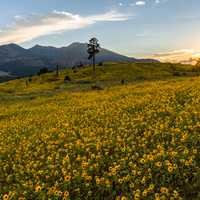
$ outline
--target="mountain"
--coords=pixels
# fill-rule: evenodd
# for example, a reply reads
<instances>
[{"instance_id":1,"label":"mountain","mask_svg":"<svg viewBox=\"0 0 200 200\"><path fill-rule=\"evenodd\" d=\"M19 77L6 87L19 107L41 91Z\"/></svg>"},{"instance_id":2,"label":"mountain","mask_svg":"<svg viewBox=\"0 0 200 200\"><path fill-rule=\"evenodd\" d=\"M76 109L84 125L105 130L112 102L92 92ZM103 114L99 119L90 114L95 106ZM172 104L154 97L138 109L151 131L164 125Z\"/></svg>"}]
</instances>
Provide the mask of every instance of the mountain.
<instances>
[{"instance_id":1,"label":"mountain","mask_svg":"<svg viewBox=\"0 0 200 200\"><path fill-rule=\"evenodd\" d=\"M40 56L37 56L33 54L28 50L21 47L15 44L10 44L6 45L0 46L0 71L7 72L9 72L11 75L19 77L21 76L25 76L36 73L40 68L47 65L48 64L47 60L46 60Z\"/></svg>"},{"instance_id":2,"label":"mountain","mask_svg":"<svg viewBox=\"0 0 200 200\"><path fill-rule=\"evenodd\" d=\"M42 67L47 67L51 70L55 70L57 64L63 67L71 67L80 63L89 64L87 49L87 43L81 43L75 42L68 46L59 48L48 46L43 46L37 45L29 49L25 49L15 44L11 44L0 46L0 71L5 72L9 72L12 76L19 77L31 75L37 73ZM102 48L99 54L97 55L96 60L98 62L104 62L108 61L119 62L159 62L155 60L141 59L137 59L124 56L106 49Z\"/></svg>"},{"instance_id":3,"label":"mountain","mask_svg":"<svg viewBox=\"0 0 200 200\"><path fill-rule=\"evenodd\" d=\"M46 47L37 45L30 49L29 50L33 55L42 56L48 58L52 63L57 64L57 63L61 65L67 66L71 66L81 63L87 64L91 62L88 60L87 45L86 43L80 43L76 42L66 47L59 48L51 47ZM97 54L96 59L97 62L112 61L137 61L137 59L127 57L113 52L102 48L99 54Z\"/></svg>"}]
</instances>

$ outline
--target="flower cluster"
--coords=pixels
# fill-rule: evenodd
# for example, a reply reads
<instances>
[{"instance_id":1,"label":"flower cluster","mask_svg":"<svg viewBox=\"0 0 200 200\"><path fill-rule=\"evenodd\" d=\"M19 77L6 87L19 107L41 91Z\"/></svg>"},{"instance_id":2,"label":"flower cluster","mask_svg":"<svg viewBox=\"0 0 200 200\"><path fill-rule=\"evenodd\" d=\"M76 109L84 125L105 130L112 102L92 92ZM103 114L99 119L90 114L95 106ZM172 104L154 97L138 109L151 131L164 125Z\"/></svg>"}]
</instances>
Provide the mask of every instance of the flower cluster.
<instances>
[{"instance_id":1,"label":"flower cluster","mask_svg":"<svg viewBox=\"0 0 200 200\"><path fill-rule=\"evenodd\" d=\"M76 92L72 93L62 92L53 96L37 97L33 99L23 98L17 98L10 102L0 102L0 196L3 200L14 199L115 199L123 200L130 199L178 200L198 198L199 192L200 159L199 155L200 141L200 78L193 78L192 80L176 81L163 81L139 83L135 85L119 86L101 91Z\"/></svg>"}]
</instances>

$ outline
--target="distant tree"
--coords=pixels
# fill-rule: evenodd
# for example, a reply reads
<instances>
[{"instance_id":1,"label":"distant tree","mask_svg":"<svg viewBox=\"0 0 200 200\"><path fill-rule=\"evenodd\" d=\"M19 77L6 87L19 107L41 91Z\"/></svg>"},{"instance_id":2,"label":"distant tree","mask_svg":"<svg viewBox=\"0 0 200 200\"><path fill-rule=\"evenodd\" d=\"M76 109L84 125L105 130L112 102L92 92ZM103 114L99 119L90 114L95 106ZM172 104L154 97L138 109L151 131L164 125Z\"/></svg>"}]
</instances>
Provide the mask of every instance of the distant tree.
<instances>
[{"instance_id":1,"label":"distant tree","mask_svg":"<svg viewBox=\"0 0 200 200\"><path fill-rule=\"evenodd\" d=\"M196 63L196 68L199 69L200 69L200 59L198 59Z\"/></svg>"},{"instance_id":2,"label":"distant tree","mask_svg":"<svg viewBox=\"0 0 200 200\"><path fill-rule=\"evenodd\" d=\"M93 67L93 73L95 77L95 66L96 62L95 64L96 60L95 61L96 53L97 55L100 51L100 44L99 44L97 39L96 38L92 38L91 40L90 38L88 45L88 49L87 51L89 55L88 59L90 59L88 60L92 59Z\"/></svg>"},{"instance_id":3,"label":"distant tree","mask_svg":"<svg viewBox=\"0 0 200 200\"><path fill-rule=\"evenodd\" d=\"M193 68L193 72L198 72L199 74L200 70L200 58L196 60L196 63L194 67Z\"/></svg>"},{"instance_id":4,"label":"distant tree","mask_svg":"<svg viewBox=\"0 0 200 200\"><path fill-rule=\"evenodd\" d=\"M56 70L56 75L58 78L59 74L59 65L57 63Z\"/></svg>"},{"instance_id":5,"label":"distant tree","mask_svg":"<svg viewBox=\"0 0 200 200\"><path fill-rule=\"evenodd\" d=\"M103 66L103 62L99 62L98 66Z\"/></svg>"},{"instance_id":6,"label":"distant tree","mask_svg":"<svg viewBox=\"0 0 200 200\"><path fill-rule=\"evenodd\" d=\"M123 85L125 84L125 80L123 78L121 81L122 86Z\"/></svg>"},{"instance_id":7,"label":"distant tree","mask_svg":"<svg viewBox=\"0 0 200 200\"><path fill-rule=\"evenodd\" d=\"M48 68L44 67L43 69L42 67L38 73L39 76L42 74L48 73L49 72Z\"/></svg>"}]
</instances>

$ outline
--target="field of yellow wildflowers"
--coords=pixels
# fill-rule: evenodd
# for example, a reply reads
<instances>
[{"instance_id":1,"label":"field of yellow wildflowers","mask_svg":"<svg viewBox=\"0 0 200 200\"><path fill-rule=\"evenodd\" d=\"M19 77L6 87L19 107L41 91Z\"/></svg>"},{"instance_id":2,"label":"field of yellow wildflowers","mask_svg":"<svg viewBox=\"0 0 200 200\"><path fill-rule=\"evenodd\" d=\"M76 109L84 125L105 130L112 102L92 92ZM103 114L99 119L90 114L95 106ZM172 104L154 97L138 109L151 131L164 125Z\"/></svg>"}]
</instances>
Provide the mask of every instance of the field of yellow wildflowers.
<instances>
[{"instance_id":1,"label":"field of yellow wildflowers","mask_svg":"<svg viewBox=\"0 0 200 200\"><path fill-rule=\"evenodd\" d=\"M21 95L12 96L0 100L0 199L45 199L106 199L110 200L115 199L121 200L132 199L163 200L200 199L200 157L199 153L200 147L200 77L182 80L158 81L152 81L108 88L102 91L70 92L63 91L49 96L38 95L31 98Z\"/></svg>"}]
</instances>

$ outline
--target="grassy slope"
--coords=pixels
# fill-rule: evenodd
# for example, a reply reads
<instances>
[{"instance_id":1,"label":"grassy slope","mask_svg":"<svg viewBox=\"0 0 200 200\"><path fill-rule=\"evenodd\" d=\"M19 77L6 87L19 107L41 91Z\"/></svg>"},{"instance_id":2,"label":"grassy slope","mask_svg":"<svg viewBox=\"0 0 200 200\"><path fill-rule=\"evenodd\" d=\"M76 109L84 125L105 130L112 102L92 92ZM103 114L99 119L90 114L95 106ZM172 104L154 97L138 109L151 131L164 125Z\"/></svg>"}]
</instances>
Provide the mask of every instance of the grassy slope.
<instances>
[{"instance_id":1,"label":"grassy slope","mask_svg":"<svg viewBox=\"0 0 200 200\"><path fill-rule=\"evenodd\" d=\"M96 78L98 83L104 87L108 87L120 84L122 79L126 80L128 83L141 81L148 80L156 80L173 79L176 77L173 75L178 75L180 78L188 76L194 76L197 74L190 65L169 64L155 63L129 63L131 64L123 63L108 63L101 67L97 67ZM51 73L39 76L32 77L33 82L32 80L26 88L26 79L20 79L0 84L0 95L11 94L20 94L43 93L52 91L54 94L55 90L78 90L89 89L91 86L91 84L76 84L75 82L79 80L91 80L93 81L91 77L92 71L91 67L87 67L80 70L76 73L73 73L71 69L67 69L60 72L59 78L55 78L55 73ZM68 75L72 79L72 83L66 85L63 80L66 75Z\"/></svg>"},{"instance_id":2,"label":"grassy slope","mask_svg":"<svg viewBox=\"0 0 200 200\"><path fill-rule=\"evenodd\" d=\"M52 81L54 74L48 74L33 78L32 82L26 88L25 79L0 84L0 196L25 197L29 199L45 199L49 196L53 199L58 199L67 195L72 199L113 199L119 195L131 199L154 199L155 195L168 199L172 197L176 199L198 199L199 183L199 130L200 110L199 106L200 98L200 77L173 77L174 71L191 74L191 67L179 65L174 66L163 64L108 64L102 68L98 67L97 74L98 80L106 89L102 91L90 91L91 84L86 85L74 84L63 84L64 75L69 75L74 80L90 79L91 69L87 68L75 74L68 70L62 72L60 80ZM123 86L117 85L122 78L134 83Z\"/></svg>"}]
</instances>

